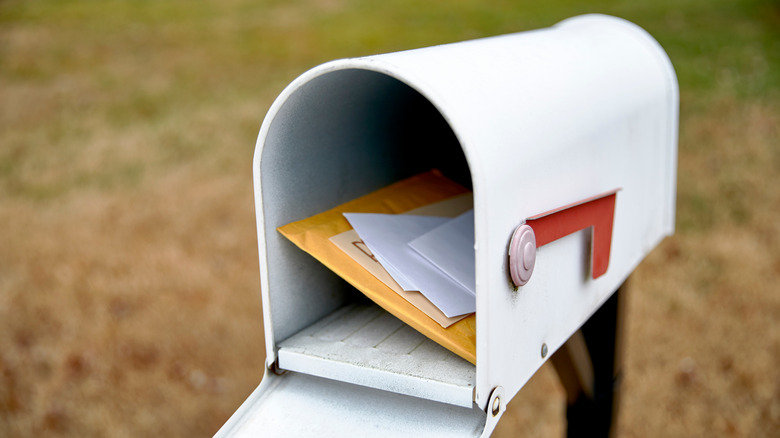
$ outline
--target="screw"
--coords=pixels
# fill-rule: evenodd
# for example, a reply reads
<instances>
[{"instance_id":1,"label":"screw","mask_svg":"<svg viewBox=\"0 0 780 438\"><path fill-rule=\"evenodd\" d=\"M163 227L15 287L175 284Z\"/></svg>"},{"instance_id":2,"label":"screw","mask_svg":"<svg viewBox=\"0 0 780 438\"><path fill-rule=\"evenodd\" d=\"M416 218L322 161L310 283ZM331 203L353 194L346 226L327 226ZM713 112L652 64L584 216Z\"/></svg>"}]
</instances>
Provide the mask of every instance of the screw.
<instances>
[{"instance_id":1,"label":"screw","mask_svg":"<svg viewBox=\"0 0 780 438\"><path fill-rule=\"evenodd\" d=\"M541 350L541 357L544 358L547 356L548 352L548 348L546 344L547 343L543 343Z\"/></svg>"}]
</instances>

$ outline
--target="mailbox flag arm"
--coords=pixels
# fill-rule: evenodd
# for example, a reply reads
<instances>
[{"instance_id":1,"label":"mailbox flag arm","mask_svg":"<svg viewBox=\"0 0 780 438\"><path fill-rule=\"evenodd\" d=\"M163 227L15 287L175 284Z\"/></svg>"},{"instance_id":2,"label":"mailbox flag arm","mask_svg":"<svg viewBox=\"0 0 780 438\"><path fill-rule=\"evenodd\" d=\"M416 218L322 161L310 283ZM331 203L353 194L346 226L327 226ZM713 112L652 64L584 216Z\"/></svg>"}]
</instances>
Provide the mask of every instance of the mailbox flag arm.
<instances>
[{"instance_id":1,"label":"mailbox flag arm","mask_svg":"<svg viewBox=\"0 0 780 438\"><path fill-rule=\"evenodd\" d=\"M595 279L606 273L609 264L616 197L618 189L617 189L528 218L526 222L534 231L537 248L568 235L589 227L593 227L592 244L592 278Z\"/></svg>"}]
</instances>

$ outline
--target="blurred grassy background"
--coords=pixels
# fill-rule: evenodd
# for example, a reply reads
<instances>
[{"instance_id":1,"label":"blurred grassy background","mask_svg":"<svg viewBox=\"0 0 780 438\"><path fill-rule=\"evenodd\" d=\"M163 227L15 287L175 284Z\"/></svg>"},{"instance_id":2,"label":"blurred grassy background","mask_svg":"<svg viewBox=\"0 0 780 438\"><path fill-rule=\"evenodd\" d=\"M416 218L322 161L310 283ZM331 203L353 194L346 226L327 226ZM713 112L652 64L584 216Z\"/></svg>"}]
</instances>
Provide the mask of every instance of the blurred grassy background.
<instances>
[{"instance_id":1,"label":"blurred grassy background","mask_svg":"<svg viewBox=\"0 0 780 438\"><path fill-rule=\"evenodd\" d=\"M596 1L389 1L107 0L0 0L0 436L207 436L213 434L261 380L264 355L250 163L258 128L275 95L300 72L330 59L393 51L549 26L566 17L588 12L608 13L632 20L653 34L668 52L679 76L681 99L677 234L652 253L634 275L629 301L628 342L619 426L620 436L775 436L780 428L780 87L780 3L768 0ZM497 435L562 436L565 399L553 372L545 366L512 403Z\"/></svg>"}]
</instances>

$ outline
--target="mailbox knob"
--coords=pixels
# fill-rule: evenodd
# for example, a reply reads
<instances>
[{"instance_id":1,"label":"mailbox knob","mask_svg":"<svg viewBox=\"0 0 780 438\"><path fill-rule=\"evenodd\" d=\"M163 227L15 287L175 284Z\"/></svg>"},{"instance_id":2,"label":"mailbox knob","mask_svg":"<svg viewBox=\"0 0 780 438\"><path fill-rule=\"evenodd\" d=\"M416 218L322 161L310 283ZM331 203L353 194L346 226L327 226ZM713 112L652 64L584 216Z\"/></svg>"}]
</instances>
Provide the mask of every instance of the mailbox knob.
<instances>
[{"instance_id":1,"label":"mailbox knob","mask_svg":"<svg viewBox=\"0 0 780 438\"><path fill-rule=\"evenodd\" d=\"M526 224L522 224L516 228L510 241L509 256L509 264L510 274L513 284L517 287L525 285L530 278L535 265L536 253L536 241L535 234L532 228Z\"/></svg>"}]
</instances>

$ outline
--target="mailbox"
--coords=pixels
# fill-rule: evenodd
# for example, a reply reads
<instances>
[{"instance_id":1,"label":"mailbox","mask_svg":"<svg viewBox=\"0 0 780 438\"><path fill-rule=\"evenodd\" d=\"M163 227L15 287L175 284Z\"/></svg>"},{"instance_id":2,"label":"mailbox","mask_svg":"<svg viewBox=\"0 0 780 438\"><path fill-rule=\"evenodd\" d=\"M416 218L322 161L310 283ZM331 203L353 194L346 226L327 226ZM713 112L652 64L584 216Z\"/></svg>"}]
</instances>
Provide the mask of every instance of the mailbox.
<instances>
[{"instance_id":1,"label":"mailbox","mask_svg":"<svg viewBox=\"0 0 780 438\"><path fill-rule=\"evenodd\" d=\"M657 42L639 27L614 16L588 15L565 20L551 28L415 50L330 62L312 69L293 81L274 102L260 130L253 162L267 363L262 383L219 432L221 436L488 436L508 403L540 366L613 294L650 250L674 230L678 109L678 86L670 60ZM462 359L386 313L326 267L282 237L276 229L432 168L473 191L476 300L475 363Z\"/></svg>"}]
</instances>

